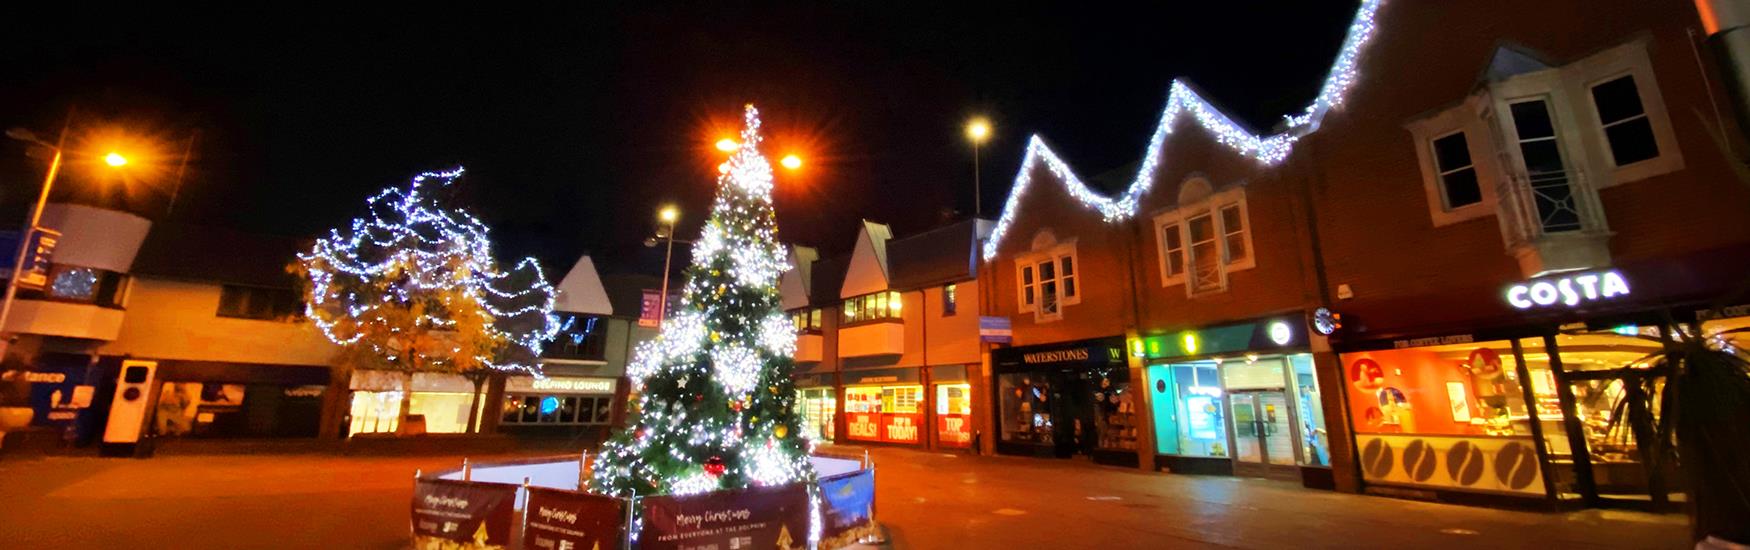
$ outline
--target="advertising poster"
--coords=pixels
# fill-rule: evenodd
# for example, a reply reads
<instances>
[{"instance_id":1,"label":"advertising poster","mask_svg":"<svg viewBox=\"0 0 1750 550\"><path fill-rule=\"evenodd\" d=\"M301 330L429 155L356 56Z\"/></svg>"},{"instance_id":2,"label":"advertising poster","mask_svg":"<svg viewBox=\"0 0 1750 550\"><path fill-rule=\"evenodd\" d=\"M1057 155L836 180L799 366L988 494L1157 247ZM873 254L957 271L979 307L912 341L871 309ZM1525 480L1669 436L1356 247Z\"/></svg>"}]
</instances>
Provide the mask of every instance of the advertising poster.
<instances>
[{"instance_id":1,"label":"advertising poster","mask_svg":"<svg viewBox=\"0 0 1750 550\"><path fill-rule=\"evenodd\" d=\"M522 547L526 549L553 550L589 550L601 548L618 548L626 518L623 501L610 497L564 490L530 487L527 505L527 516L522 539Z\"/></svg>"},{"instance_id":2,"label":"advertising poster","mask_svg":"<svg viewBox=\"0 0 1750 550\"><path fill-rule=\"evenodd\" d=\"M515 518L514 507L518 485L436 479L421 479L416 482L411 504L414 549L465 549L478 550L507 548Z\"/></svg>"},{"instance_id":3,"label":"advertising poster","mask_svg":"<svg viewBox=\"0 0 1750 550\"><path fill-rule=\"evenodd\" d=\"M695 495L649 497L641 501L643 512L639 546L641 550L683 550L713 548L723 550L746 549L798 549L807 547L810 509L806 484L793 484L779 487L755 488Z\"/></svg>"},{"instance_id":4,"label":"advertising poster","mask_svg":"<svg viewBox=\"0 0 1750 550\"><path fill-rule=\"evenodd\" d=\"M971 442L970 415L956 414L937 415L938 425L938 440L941 445L947 447L969 447Z\"/></svg>"},{"instance_id":5,"label":"advertising poster","mask_svg":"<svg viewBox=\"0 0 1750 550\"><path fill-rule=\"evenodd\" d=\"M875 528L874 517L874 470L862 470L850 475L825 479L820 482L823 503L822 510L823 522L820 548L828 549L845 547L872 533Z\"/></svg>"},{"instance_id":6,"label":"advertising poster","mask_svg":"<svg viewBox=\"0 0 1750 550\"><path fill-rule=\"evenodd\" d=\"M920 442L920 429L923 425L922 414L916 413L847 413L847 426L848 438L869 441L914 444Z\"/></svg>"}]
</instances>

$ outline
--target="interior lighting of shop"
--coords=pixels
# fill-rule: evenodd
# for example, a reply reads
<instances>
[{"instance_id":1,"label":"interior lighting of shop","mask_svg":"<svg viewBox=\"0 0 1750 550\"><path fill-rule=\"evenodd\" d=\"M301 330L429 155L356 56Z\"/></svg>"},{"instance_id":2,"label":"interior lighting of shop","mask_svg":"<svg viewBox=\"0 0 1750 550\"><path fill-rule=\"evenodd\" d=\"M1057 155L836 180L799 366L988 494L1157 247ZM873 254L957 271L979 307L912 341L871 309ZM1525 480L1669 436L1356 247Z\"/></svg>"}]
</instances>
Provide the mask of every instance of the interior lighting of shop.
<instances>
[{"instance_id":1,"label":"interior lighting of shop","mask_svg":"<svg viewBox=\"0 0 1750 550\"><path fill-rule=\"evenodd\" d=\"M1527 282L1514 285L1506 291L1506 300L1514 307L1522 310L1540 306L1551 306L1558 303L1568 307L1575 307L1585 302L1609 299L1630 294L1630 289L1625 278L1616 269L1599 272L1583 273Z\"/></svg>"},{"instance_id":2,"label":"interior lighting of shop","mask_svg":"<svg viewBox=\"0 0 1750 550\"><path fill-rule=\"evenodd\" d=\"M1029 186L1037 163L1042 162L1082 206L1098 211L1106 222L1123 221L1135 215L1142 196L1151 191L1167 138L1180 115L1189 115L1219 143L1266 166L1274 166L1286 159L1297 140L1317 130L1324 116L1332 110L1341 107L1348 92L1357 81L1359 54L1376 33L1374 17L1383 0L1364 0L1352 20L1343 43L1318 95L1299 114L1285 117L1283 132L1262 136L1253 134L1199 94L1184 81L1177 78L1172 82L1164 111L1152 136L1135 178L1124 192L1116 197L1103 196L1083 183L1037 133L1030 137L1023 162L1002 213L982 251L983 258L988 261L994 258L998 247L1015 218L1021 197Z\"/></svg>"}]
</instances>

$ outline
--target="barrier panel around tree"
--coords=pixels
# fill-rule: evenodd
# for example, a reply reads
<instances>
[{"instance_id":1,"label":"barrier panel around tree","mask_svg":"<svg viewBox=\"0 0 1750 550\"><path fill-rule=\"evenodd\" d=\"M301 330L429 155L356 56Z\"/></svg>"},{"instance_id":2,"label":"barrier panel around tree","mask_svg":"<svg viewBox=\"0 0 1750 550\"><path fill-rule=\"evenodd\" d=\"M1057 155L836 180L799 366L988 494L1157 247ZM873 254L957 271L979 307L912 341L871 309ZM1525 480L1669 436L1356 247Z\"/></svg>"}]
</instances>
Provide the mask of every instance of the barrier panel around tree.
<instances>
[{"instance_id":1,"label":"barrier panel around tree","mask_svg":"<svg viewBox=\"0 0 1750 550\"><path fill-rule=\"evenodd\" d=\"M812 456L820 477L815 487L799 484L687 495L664 495L633 499L605 496L577 490L588 462L581 457L556 457L487 464L471 464L432 475L416 475L412 509L412 533L415 549L484 549L595 550L633 547L630 511L642 511L636 547L642 549L695 548L699 547L807 549L811 529L819 529L821 549L843 548L878 533L874 502L874 467L864 458ZM505 482L520 478L521 484Z\"/></svg>"}]
</instances>

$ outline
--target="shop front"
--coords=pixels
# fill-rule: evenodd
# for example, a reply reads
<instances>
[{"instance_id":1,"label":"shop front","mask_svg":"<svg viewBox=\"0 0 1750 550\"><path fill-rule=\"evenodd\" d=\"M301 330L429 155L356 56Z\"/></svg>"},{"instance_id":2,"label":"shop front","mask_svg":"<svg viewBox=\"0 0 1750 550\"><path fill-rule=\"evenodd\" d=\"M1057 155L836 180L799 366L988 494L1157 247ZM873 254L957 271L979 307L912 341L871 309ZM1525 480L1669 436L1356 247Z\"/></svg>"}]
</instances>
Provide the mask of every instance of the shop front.
<instances>
[{"instance_id":1,"label":"shop front","mask_svg":"<svg viewBox=\"0 0 1750 550\"><path fill-rule=\"evenodd\" d=\"M172 360L157 361L157 394L152 401L148 431L157 437L222 438L313 438L319 435L324 401L328 393L330 369L320 366L274 365Z\"/></svg>"},{"instance_id":2,"label":"shop front","mask_svg":"<svg viewBox=\"0 0 1750 550\"><path fill-rule=\"evenodd\" d=\"M506 378L498 431L502 433L572 437L588 434L604 436L616 418L618 379L607 377L551 376L537 378L530 376L511 376Z\"/></svg>"},{"instance_id":3,"label":"shop front","mask_svg":"<svg viewBox=\"0 0 1750 550\"><path fill-rule=\"evenodd\" d=\"M934 400L935 449L970 449L973 443L972 416L972 385L967 373L968 367L964 365L931 366L929 379Z\"/></svg>"},{"instance_id":4,"label":"shop front","mask_svg":"<svg viewBox=\"0 0 1750 550\"><path fill-rule=\"evenodd\" d=\"M1000 433L995 449L1004 454L1065 458L1077 455L1089 456L1098 463L1136 467L1139 398L1130 389L1130 377L1123 336L1098 339L997 349L992 351L993 373L997 381L993 405Z\"/></svg>"},{"instance_id":5,"label":"shop front","mask_svg":"<svg viewBox=\"0 0 1750 550\"><path fill-rule=\"evenodd\" d=\"M1635 418L1660 418L1657 396L1669 369L1655 358L1668 342L1707 336L1730 348L1733 328L1750 325L1750 318L1690 309L1639 309L1630 301L1600 305L1604 280L1613 280L1619 297L1627 294L1626 278L1613 272L1570 275L1513 286L1504 294L1508 303L1526 315L1485 324L1473 331L1408 334L1399 338L1337 343L1345 375L1348 419L1353 429L1361 477L1370 492L1462 502L1517 504L1542 502L1578 506L1615 506L1657 510L1676 510L1684 498L1682 478L1670 467L1675 461L1642 444L1651 436L1650 425ZM1586 284L1562 283L1578 278L1587 278ZM1565 301L1562 288L1575 289Z\"/></svg>"},{"instance_id":6,"label":"shop front","mask_svg":"<svg viewBox=\"0 0 1750 550\"><path fill-rule=\"evenodd\" d=\"M796 406L804 424L803 429L804 435L820 442L833 442L835 433L835 416L837 412L837 393L833 373L818 373L794 377L797 394Z\"/></svg>"},{"instance_id":7,"label":"shop front","mask_svg":"<svg viewBox=\"0 0 1750 550\"><path fill-rule=\"evenodd\" d=\"M1291 316L1195 329L1141 338L1136 345L1148 364L1146 369L1156 448L1155 466L1172 472L1308 480L1330 479L1330 457L1322 397L1300 318Z\"/></svg>"},{"instance_id":8,"label":"shop front","mask_svg":"<svg viewBox=\"0 0 1750 550\"><path fill-rule=\"evenodd\" d=\"M469 406L478 402L480 412L485 410L484 387L480 400L476 402L474 384L461 375L434 373L414 373L411 378L409 418L422 424L416 432L431 433L464 433L468 432ZM353 372L349 385L352 390L347 434L352 435L371 433L397 433L399 426L399 410L406 381L405 375L395 371L359 370Z\"/></svg>"},{"instance_id":9,"label":"shop front","mask_svg":"<svg viewBox=\"0 0 1750 550\"><path fill-rule=\"evenodd\" d=\"M844 384L842 401L844 405L846 429L844 438L849 441L911 445L924 444L925 408L925 397L920 368L890 368L846 371L840 374Z\"/></svg>"}]
</instances>

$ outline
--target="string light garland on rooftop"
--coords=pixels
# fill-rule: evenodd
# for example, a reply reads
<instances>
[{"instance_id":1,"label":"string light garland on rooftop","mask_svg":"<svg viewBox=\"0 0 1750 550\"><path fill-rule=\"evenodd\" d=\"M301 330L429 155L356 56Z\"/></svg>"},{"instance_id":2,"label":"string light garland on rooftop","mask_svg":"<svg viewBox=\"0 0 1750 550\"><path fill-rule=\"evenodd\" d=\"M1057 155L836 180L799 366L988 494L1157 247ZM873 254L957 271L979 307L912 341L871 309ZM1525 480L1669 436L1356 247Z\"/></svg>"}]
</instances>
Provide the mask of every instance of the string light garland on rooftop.
<instances>
[{"instance_id":1,"label":"string light garland on rooftop","mask_svg":"<svg viewBox=\"0 0 1750 550\"><path fill-rule=\"evenodd\" d=\"M1286 159L1299 139L1317 130L1324 116L1330 111L1343 105L1346 96L1356 83L1359 55L1375 35L1375 15L1383 0L1363 0L1347 31L1346 37L1318 95L1299 113L1284 117L1284 131L1262 136L1252 134L1182 81L1175 79L1171 85L1165 108L1150 141L1135 178L1123 192L1115 197L1106 197L1086 185L1054 151L1036 134L1029 139L1022 165L1003 210L982 250L982 256L987 262L996 256L998 247L1014 220L1022 197L1032 181L1032 174L1041 162L1079 203L1100 213L1105 222L1115 222L1128 219L1136 214L1141 197L1152 189L1164 146L1181 116L1188 115L1221 144L1239 154L1268 166L1274 166Z\"/></svg>"}]
</instances>

